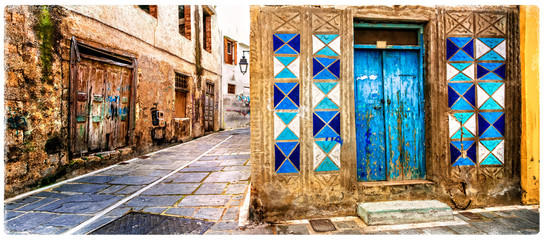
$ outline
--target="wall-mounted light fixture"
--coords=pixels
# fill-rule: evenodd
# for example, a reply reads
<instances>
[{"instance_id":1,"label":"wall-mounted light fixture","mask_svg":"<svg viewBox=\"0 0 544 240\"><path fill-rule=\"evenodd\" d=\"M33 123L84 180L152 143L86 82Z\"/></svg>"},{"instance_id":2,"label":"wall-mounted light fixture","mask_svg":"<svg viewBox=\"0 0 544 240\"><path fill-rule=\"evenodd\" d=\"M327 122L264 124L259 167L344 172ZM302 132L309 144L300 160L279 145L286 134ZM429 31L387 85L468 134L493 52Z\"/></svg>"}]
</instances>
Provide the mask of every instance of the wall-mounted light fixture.
<instances>
[{"instance_id":1,"label":"wall-mounted light fixture","mask_svg":"<svg viewBox=\"0 0 544 240\"><path fill-rule=\"evenodd\" d=\"M246 51L248 54L250 51L243 50L243 55L239 62L240 70L242 74L245 74L247 72L248 68L248 62L246 58L245 59L245 55Z\"/></svg>"}]
</instances>

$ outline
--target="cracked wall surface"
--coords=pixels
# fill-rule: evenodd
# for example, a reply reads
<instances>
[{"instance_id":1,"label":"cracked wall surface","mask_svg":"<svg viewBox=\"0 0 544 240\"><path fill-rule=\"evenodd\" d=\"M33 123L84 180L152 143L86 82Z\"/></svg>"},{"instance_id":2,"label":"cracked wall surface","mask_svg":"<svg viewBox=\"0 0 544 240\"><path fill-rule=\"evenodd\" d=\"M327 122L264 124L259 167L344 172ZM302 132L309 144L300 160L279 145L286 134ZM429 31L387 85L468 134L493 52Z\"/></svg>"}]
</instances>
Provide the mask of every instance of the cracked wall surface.
<instances>
[{"instance_id":1,"label":"cracked wall surface","mask_svg":"<svg viewBox=\"0 0 544 240\"><path fill-rule=\"evenodd\" d=\"M518 6L460 6L454 7L432 6L322 6L318 7L302 6L253 6L251 10L251 72L252 179L251 214L255 220L262 221L316 217L335 215L355 215L355 202L437 199L455 208L469 208L520 203L521 192L520 185L519 149L520 137L520 99ZM400 181L393 183L382 182L372 183L358 182L354 107L354 53L353 38L355 22L387 24L423 24L424 54L423 58L424 82L425 177L418 182ZM507 126L500 137L492 136L493 140L504 141L504 152L488 150L492 156L504 157L500 165L489 155L474 157L472 165L454 164L450 147L451 136L448 116L455 113L448 104L448 85L452 72L448 72L447 41L449 37L484 38L503 38L505 52L497 46L488 47L490 51L480 51L482 58L496 47L499 52L504 55L505 72L501 80L486 79L481 71L477 81L502 82L505 87L503 109L485 109L481 112L503 112ZM314 104L312 84L329 78L316 75L316 60L312 60L316 44L314 34L340 35L339 74L334 74L336 70L332 61L317 70L325 68L337 77L340 86L339 101L339 138L331 138L341 145L337 167L315 168L315 151L313 143L316 134L311 130L316 121L312 115ZM278 139L278 130L298 128L289 139ZM297 114L300 118L300 125L291 125L291 119L284 115ZM285 107L285 99L291 100L296 107ZM489 60L479 59L485 64L500 61L494 58ZM300 51L295 39L296 34L300 34ZM299 149L289 147L294 141L298 142ZM324 41L318 46L332 45L332 41ZM286 86L298 82L299 89ZM323 120L325 125L334 124L327 120ZM333 91L326 91L330 99ZM300 93L294 96L292 88ZM283 168L286 162L293 166ZM287 69L294 77L287 73L283 69ZM275 116L283 110L282 116ZM278 124L280 117L284 124ZM318 169L328 169L322 173ZM288 45L292 50L283 48ZM476 67L473 74L477 77ZM465 156L468 149L463 149Z\"/></svg>"},{"instance_id":2,"label":"cracked wall surface","mask_svg":"<svg viewBox=\"0 0 544 240\"><path fill-rule=\"evenodd\" d=\"M177 6L158 6L158 18L154 18L136 6L6 6L5 11L5 110L6 117L5 150L5 191L6 197L71 176L76 176L108 164L156 150L168 145L204 135L204 118L206 82L215 83L215 97L207 104L213 104L215 110L211 119L214 131L219 131L219 81L221 73L221 43L215 15L211 18L212 52L203 51L199 57L195 55L196 24L204 24L194 16L203 11L202 6L193 6L191 41L178 33ZM137 62L135 103L130 115L134 118L133 133L130 140L132 145L95 155L87 153L71 153L69 141L70 113L70 51L72 37L90 46L117 54L135 58ZM188 117L183 119L175 119L175 100L174 71L189 75L186 112ZM159 129L152 124L151 111L153 107L164 113L164 125ZM201 71L195 69L198 60Z\"/></svg>"}]
</instances>

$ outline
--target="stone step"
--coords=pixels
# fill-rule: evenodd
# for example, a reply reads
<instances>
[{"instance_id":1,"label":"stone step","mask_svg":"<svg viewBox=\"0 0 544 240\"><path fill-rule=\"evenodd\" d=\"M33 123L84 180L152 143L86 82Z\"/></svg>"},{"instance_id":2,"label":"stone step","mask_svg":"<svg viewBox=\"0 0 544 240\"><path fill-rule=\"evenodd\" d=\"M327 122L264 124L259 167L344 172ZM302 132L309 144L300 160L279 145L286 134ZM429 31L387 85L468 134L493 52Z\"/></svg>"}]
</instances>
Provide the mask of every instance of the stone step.
<instances>
[{"instance_id":1,"label":"stone step","mask_svg":"<svg viewBox=\"0 0 544 240\"><path fill-rule=\"evenodd\" d=\"M446 204L436 200L420 200L416 201L392 201L382 202L360 203L357 206L357 215L368 225L379 225L402 224L420 223L424 222L443 221L449 221L453 220L453 213L451 208Z\"/></svg>"}]
</instances>

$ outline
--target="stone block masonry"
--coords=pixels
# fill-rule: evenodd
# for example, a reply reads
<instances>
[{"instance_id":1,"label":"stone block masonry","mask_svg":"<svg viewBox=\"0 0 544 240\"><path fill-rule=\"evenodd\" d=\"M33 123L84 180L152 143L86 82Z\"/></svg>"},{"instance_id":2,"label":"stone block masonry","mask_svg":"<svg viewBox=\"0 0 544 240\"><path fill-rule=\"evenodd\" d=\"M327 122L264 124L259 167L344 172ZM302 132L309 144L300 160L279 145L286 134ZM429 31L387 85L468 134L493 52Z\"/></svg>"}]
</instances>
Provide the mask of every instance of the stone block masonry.
<instances>
[{"instance_id":1,"label":"stone block masonry","mask_svg":"<svg viewBox=\"0 0 544 240\"><path fill-rule=\"evenodd\" d=\"M57 173L69 164L70 159L66 150L67 140L62 136L67 136L67 128L68 115L66 102L69 86L63 79L68 78L69 72L63 71L61 66L66 65L69 59L63 58L62 51L66 45L61 36L60 21L65 17L65 13L56 9L41 7L6 6L5 11L5 38L4 43L6 47L5 58L5 115L6 119L5 132L5 192L7 196L19 192L27 187L50 183Z\"/></svg>"},{"instance_id":2,"label":"stone block masonry","mask_svg":"<svg viewBox=\"0 0 544 240\"><path fill-rule=\"evenodd\" d=\"M357 215L369 226L375 225L398 224L405 224L425 222L444 221L449 221L453 220L452 209L447 205L435 200L427 200L425 201L395 201L366 203L359 203L357 206Z\"/></svg>"}]
</instances>

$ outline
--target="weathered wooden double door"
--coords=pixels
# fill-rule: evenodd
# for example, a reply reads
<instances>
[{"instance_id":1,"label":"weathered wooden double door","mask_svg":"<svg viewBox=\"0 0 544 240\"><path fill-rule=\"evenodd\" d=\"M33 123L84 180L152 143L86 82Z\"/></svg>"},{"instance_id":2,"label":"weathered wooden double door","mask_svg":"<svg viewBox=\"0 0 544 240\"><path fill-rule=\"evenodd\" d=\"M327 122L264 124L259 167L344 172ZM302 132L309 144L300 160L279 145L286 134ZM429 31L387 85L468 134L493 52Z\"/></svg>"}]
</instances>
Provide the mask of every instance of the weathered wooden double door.
<instances>
[{"instance_id":1,"label":"weathered wooden double door","mask_svg":"<svg viewBox=\"0 0 544 240\"><path fill-rule=\"evenodd\" d=\"M205 97L204 118L204 128L205 132L209 132L214 130L214 95L215 91L213 83L207 82L206 85Z\"/></svg>"},{"instance_id":2,"label":"weathered wooden double door","mask_svg":"<svg viewBox=\"0 0 544 240\"><path fill-rule=\"evenodd\" d=\"M82 153L95 151L110 150L121 147L126 146L128 141L129 115L129 107L132 77L132 69L127 68L91 60L83 59L77 65L76 79L75 114L74 148L73 153Z\"/></svg>"},{"instance_id":3,"label":"weathered wooden double door","mask_svg":"<svg viewBox=\"0 0 544 240\"><path fill-rule=\"evenodd\" d=\"M354 56L355 107L356 121L357 156L357 169L358 181L377 181L419 179L424 178L425 174L424 147L424 127L423 80L420 73L419 51L401 50L356 49Z\"/></svg>"}]
</instances>

